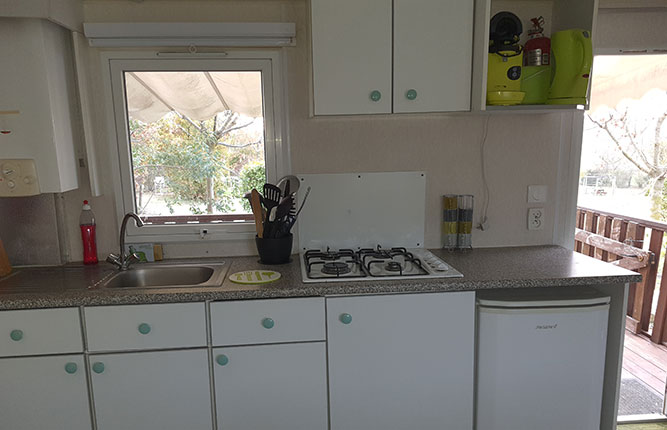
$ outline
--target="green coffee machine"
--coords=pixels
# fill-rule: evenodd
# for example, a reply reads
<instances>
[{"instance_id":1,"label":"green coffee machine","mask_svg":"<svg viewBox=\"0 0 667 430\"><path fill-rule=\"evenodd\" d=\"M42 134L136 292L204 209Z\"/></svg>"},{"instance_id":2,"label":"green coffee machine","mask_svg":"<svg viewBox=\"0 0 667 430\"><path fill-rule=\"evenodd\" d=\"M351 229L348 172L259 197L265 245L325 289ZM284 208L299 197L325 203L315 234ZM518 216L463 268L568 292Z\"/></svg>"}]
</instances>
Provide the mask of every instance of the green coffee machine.
<instances>
[{"instance_id":1,"label":"green coffee machine","mask_svg":"<svg viewBox=\"0 0 667 430\"><path fill-rule=\"evenodd\" d=\"M553 33L551 37L551 58L552 62L551 81L547 103L551 104L572 105L576 104L585 105L587 101L590 74L593 60L591 36L589 30L573 29Z\"/></svg>"}]
</instances>

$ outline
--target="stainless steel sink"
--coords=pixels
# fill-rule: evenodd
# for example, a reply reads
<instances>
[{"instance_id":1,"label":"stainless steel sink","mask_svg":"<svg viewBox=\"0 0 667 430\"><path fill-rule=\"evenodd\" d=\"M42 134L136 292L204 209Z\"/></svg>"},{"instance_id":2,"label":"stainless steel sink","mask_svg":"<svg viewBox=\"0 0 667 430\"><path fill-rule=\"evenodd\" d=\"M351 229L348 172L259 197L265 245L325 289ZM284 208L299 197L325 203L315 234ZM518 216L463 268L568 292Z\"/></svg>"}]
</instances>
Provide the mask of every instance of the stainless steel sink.
<instances>
[{"instance_id":1,"label":"stainless steel sink","mask_svg":"<svg viewBox=\"0 0 667 430\"><path fill-rule=\"evenodd\" d=\"M137 265L125 271L118 271L101 285L107 288L150 288L201 287L221 286L228 267L223 264L155 264L153 265Z\"/></svg>"}]
</instances>

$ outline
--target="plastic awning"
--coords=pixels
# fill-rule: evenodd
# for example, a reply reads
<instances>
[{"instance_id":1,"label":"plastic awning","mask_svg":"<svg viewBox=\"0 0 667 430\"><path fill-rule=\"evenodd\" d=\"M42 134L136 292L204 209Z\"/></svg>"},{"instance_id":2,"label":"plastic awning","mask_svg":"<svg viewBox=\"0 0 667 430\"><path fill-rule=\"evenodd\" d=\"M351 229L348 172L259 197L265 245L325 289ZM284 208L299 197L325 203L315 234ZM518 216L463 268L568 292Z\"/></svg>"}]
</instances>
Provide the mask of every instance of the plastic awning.
<instances>
[{"instance_id":1,"label":"plastic awning","mask_svg":"<svg viewBox=\"0 0 667 430\"><path fill-rule=\"evenodd\" d=\"M230 110L251 117L262 117L261 72L255 71L236 72L232 71L171 71L165 72L138 71L125 73L126 90L129 116L146 123L155 122L170 112L175 111L193 120L206 120L223 111Z\"/></svg>"}]
</instances>

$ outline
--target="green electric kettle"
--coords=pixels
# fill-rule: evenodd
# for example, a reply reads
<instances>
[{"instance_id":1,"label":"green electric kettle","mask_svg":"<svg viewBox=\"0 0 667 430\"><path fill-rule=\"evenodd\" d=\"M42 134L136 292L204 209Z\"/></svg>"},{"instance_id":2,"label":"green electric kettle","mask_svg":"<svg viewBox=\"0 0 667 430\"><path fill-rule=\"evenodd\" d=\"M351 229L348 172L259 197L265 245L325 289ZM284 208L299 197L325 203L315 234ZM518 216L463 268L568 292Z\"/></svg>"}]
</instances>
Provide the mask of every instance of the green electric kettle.
<instances>
[{"instance_id":1,"label":"green electric kettle","mask_svg":"<svg viewBox=\"0 0 667 430\"><path fill-rule=\"evenodd\" d=\"M590 31L578 29L574 29L553 33L551 39L552 75L547 104L586 104L593 57Z\"/></svg>"}]
</instances>

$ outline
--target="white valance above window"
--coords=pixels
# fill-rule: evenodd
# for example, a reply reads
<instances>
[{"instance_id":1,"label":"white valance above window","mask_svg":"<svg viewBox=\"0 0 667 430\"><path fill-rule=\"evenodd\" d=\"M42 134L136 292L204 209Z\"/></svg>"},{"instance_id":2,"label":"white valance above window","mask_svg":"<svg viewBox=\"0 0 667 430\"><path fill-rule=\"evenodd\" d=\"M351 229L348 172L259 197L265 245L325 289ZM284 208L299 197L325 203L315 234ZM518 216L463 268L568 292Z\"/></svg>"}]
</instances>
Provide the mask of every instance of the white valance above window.
<instances>
[{"instance_id":1,"label":"white valance above window","mask_svg":"<svg viewBox=\"0 0 667 430\"><path fill-rule=\"evenodd\" d=\"M248 23L84 23L84 33L92 47L149 47L172 46L198 46L265 47L288 46L295 46L295 23L263 23L252 22Z\"/></svg>"}]
</instances>

